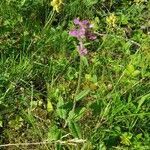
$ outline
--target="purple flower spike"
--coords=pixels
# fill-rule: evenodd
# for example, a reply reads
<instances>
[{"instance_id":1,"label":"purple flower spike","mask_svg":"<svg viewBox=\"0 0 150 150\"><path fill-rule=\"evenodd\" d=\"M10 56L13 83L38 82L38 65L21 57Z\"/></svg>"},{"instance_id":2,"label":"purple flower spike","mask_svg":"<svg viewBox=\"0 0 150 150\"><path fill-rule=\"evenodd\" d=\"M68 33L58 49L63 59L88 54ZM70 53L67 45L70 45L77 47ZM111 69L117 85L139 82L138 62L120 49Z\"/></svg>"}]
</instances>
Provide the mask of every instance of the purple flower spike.
<instances>
[{"instance_id":1,"label":"purple flower spike","mask_svg":"<svg viewBox=\"0 0 150 150\"><path fill-rule=\"evenodd\" d=\"M84 46L83 42L85 42L87 40L95 40L97 37L93 32L92 30L93 26L88 20L82 20L80 21L77 17L75 20L74 18L74 23L76 27L68 33L72 36L75 37L76 37L79 43L79 45L77 47L78 51L81 57L82 56L83 56L87 54L88 52L86 48Z\"/></svg>"},{"instance_id":2,"label":"purple flower spike","mask_svg":"<svg viewBox=\"0 0 150 150\"><path fill-rule=\"evenodd\" d=\"M91 29L93 26L88 20L84 20L80 21L77 17L75 20L74 18L74 24L77 25L78 25L77 28L69 32L70 35L75 37L78 38L79 41L81 41L81 39L86 38L90 40L95 40L97 38L95 34L93 33Z\"/></svg>"}]
</instances>

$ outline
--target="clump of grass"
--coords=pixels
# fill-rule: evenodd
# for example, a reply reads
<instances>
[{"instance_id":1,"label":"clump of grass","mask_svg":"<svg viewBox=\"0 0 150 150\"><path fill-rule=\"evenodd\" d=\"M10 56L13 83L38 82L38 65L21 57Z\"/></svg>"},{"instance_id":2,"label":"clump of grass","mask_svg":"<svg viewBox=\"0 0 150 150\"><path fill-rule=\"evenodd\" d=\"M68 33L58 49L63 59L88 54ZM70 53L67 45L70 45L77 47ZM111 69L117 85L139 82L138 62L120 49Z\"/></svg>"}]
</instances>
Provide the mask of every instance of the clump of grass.
<instances>
[{"instance_id":1,"label":"clump of grass","mask_svg":"<svg viewBox=\"0 0 150 150\"><path fill-rule=\"evenodd\" d=\"M58 6L56 1L51 2L47 0L39 1L37 0L33 1L27 0L19 2L2 0L0 12L2 16L0 19L1 26L0 75L0 148L9 149L44 149L80 149L84 150L91 149L149 149L149 123L150 107L149 103L150 97L150 59L149 54L150 42L149 30L150 26L149 21L149 12L150 6L148 1L105 1L100 2L96 0L90 1L89 0L59 1ZM80 38L76 39L70 36L69 32L73 27L72 21L76 18L90 21L93 25L93 34L98 38L93 41L87 40ZM80 47L75 47L77 42ZM84 28L75 30L79 31Z\"/></svg>"}]
</instances>

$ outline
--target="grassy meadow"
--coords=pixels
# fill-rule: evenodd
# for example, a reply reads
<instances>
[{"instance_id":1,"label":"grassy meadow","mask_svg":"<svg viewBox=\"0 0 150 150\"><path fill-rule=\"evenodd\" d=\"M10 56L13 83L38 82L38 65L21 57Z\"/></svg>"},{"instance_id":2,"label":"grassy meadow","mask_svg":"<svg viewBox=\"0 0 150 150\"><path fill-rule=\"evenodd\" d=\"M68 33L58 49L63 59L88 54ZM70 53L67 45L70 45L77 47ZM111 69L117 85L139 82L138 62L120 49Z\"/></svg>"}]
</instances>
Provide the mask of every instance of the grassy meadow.
<instances>
[{"instance_id":1,"label":"grassy meadow","mask_svg":"<svg viewBox=\"0 0 150 150\"><path fill-rule=\"evenodd\" d=\"M1 0L0 3L0 149L5 150L105 150L150 150L150 0ZM89 23L89 27L85 25L81 28L94 36L93 40L84 37L78 38L76 34L73 36L69 33L80 28L82 20ZM74 19L81 21L78 26Z\"/></svg>"}]
</instances>

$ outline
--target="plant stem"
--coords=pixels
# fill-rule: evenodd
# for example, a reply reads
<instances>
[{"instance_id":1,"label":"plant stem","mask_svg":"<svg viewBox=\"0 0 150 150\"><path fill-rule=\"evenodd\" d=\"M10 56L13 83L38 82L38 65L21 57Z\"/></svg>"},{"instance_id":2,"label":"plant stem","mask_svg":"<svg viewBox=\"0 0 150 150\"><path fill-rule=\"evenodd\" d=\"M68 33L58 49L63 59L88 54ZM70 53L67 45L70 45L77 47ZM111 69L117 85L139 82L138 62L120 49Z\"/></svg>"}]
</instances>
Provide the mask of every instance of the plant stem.
<instances>
[{"instance_id":1,"label":"plant stem","mask_svg":"<svg viewBox=\"0 0 150 150\"><path fill-rule=\"evenodd\" d=\"M74 111L76 106L76 95L78 94L80 87L81 81L82 67L82 56L80 56L80 60L79 69L78 82L75 93L74 98L73 106L72 111Z\"/></svg>"},{"instance_id":2,"label":"plant stem","mask_svg":"<svg viewBox=\"0 0 150 150\"><path fill-rule=\"evenodd\" d=\"M55 13L55 11L53 11L53 12L49 14L48 19L48 20L45 25L44 28L45 30L49 24L50 25L51 25L53 17L54 17Z\"/></svg>"}]
</instances>

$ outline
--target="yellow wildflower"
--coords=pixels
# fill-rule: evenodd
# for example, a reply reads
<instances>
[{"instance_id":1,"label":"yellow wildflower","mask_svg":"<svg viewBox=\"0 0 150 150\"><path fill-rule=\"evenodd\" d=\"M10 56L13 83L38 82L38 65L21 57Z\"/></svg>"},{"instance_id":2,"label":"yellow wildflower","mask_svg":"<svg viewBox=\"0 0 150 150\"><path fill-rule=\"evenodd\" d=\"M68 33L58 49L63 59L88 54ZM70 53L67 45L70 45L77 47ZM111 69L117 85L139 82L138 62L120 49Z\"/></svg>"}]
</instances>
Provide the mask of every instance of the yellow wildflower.
<instances>
[{"instance_id":1,"label":"yellow wildflower","mask_svg":"<svg viewBox=\"0 0 150 150\"><path fill-rule=\"evenodd\" d=\"M63 0L52 0L51 5L52 6L54 11L59 12L61 6L63 2L61 1Z\"/></svg>"},{"instance_id":2,"label":"yellow wildflower","mask_svg":"<svg viewBox=\"0 0 150 150\"><path fill-rule=\"evenodd\" d=\"M114 14L113 12L110 16L106 17L106 21L109 26L115 27L117 18Z\"/></svg>"}]
</instances>

